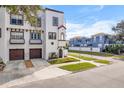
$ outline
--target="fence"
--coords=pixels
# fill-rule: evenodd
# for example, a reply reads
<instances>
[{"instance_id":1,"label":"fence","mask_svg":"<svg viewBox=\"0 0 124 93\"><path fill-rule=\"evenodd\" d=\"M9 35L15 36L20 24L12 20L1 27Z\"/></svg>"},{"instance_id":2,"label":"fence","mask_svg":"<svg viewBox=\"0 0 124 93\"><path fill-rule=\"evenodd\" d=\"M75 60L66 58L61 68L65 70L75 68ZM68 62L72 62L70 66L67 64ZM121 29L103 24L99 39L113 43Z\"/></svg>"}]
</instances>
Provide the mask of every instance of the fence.
<instances>
[{"instance_id":1,"label":"fence","mask_svg":"<svg viewBox=\"0 0 124 93\"><path fill-rule=\"evenodd\" d=\"M101 48L93 47L69 47L69 50L73 50L82 51L95 52L101 52Z\"/></svg>"}]
</instances>

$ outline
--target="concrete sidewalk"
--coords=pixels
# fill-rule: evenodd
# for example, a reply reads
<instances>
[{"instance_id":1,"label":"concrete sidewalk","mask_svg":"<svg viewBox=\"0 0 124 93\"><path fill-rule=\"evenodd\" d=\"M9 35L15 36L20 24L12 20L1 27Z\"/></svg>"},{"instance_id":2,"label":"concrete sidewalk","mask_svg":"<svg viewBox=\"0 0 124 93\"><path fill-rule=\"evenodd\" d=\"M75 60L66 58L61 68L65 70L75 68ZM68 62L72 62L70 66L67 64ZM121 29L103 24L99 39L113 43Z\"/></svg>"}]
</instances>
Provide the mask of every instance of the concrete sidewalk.
<instances>
[{"instance_id":1,"label":"concrete sidewalk","mask_svg":"<svg viewBox=\"0 0 124 93\"><path fill-rule=\"evenodd\" d=\"M110 57L98 56L85 54L81 54L79 55L90 57L103 60L107 60L113 62L124 62L124 61L116 59L112 58L114 57ZM76 54L78 53L73 53Z\"/></svg>"}]
</instances>

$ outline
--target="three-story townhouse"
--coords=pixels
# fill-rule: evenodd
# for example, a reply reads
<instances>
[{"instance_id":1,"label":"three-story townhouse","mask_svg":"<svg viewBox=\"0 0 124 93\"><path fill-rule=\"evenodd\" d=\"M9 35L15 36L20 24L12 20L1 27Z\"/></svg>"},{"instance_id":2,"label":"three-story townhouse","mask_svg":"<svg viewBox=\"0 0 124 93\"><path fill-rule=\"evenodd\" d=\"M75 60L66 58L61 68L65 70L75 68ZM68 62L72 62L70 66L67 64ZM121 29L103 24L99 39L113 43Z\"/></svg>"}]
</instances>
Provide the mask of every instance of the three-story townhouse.
<instances>
[{"instance_id":1,"label":"three-story townhouse","mask_svg":"<svg viewBox=\"0 0 124 93\"><path fill-rule=\"evenodd\" d=\"M17 15L11 14L7 12L6 8L2 7L0 7L0 58L1 56L5 63L6 62L13 60L26 60L38 58L42 58L47 60L51 58L50 55L55 55L58 57L62 57L66 56L65 49L66 42L65 39L65 31L66 29L64 23L64 12L54 10L46 8L44 11L39 11L39 13L37 15L37 22L36 26L30 25L23 14L21 14L21 12ZM59 40L60 38L60 42Z\"/></svg>"}]
</instances>

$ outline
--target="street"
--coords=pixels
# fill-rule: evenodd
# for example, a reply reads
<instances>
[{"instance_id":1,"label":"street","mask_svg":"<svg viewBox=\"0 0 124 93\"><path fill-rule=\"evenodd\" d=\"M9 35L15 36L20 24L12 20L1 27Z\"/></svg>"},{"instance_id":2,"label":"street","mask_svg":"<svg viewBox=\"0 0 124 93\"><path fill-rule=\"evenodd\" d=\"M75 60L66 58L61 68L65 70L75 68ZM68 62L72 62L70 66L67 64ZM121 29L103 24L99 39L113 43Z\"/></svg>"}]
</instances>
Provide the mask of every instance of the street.
<instances>
[{"instance_id":1,"label":"street","mask_svg":"<svg viewBox=\"0 0 124 93\"><path fill-rule=\"evenodd\" d=\"M98 67L90 70L80 72L76 73L69 74L64 76L62 76L55 78L43 80L41 80L29 83L23 84L18 86L14 86L12 87L31 88L74 88L72 87L77 88L90 88L88 87L95 88L105 88L116 87L114 88L118 87L123 88L124 86L124 62L117 62L115 63L110 65Z\"/></svg>"}]
</instances>

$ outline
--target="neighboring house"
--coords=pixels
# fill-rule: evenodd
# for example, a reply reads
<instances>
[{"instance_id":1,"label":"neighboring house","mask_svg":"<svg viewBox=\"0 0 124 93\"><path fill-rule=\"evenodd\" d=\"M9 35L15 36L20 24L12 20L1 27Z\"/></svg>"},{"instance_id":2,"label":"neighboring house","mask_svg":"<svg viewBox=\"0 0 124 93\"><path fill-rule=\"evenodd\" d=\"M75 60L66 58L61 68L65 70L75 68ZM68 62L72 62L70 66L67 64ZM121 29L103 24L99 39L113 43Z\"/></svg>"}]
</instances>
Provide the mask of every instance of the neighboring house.
<instances>
[{"instance_id":1,"label":"neighboring house","mask_svg":"<svg viewBox=\"0 0 124 93\"><path fill-rule=\"evenodd\" d=\"M69 42L69 46L80 46L81 44L81 37L80 36L76 36L76 37L70 39Z\"/></svg>"},{"instance_id":2,"label":"neighboring house","mask_svg":"<svg viewBox=\"0 0 124 93\"><path fill-rule=\"evenodd\" d=\"M100 48L101 52L105 47L107 45L112 44L116 44L116 42L111 38L113 38L112 35L107 34L103 33L97 33L99 34L92 35L91 38L83 37L80 36L76 37L70 39L69 43L70 47L80 47L78 46L85 47Z\"/></svg>"},{"instance_id":3,"label":"neighboring house","mask_svg":"<svg viewBox=\"0 0 124 93\"><path fill-rule=\"evenodd\" d=\"M105 46L109 44L113 44L114 42L111 38L112 36L108 34L102 33L97 33L99 34L92 35L92 47L98 47L102 49L106 47Z\"/></svg>"},{"instance_id":4,"label":"neighboring house","mask_svg":"<svg viewBox=\"0 0 124 93\"><path fill-rule=\"evenodd\" d=\"M76 47L80 46L84 47L91 46L92 41L91 38L81 37L82 36L78 36L71 38L69 41L69 45L71 46L75 46Z\"/></svg>"},{"instance_id":5,"label":"neighboring house","mask_svg":"<svg viewBox=\"0 0 124 93\"><path fill-rule=\"evenodd\" d=\"M66 37L65 39L66 29L64 19L64 12L46 8L44 11L40 11L37 16L38 16L37 21L37 26L35 27L29 24L26 20L25 16L21 14L17 15L9 14L4 7L0 7L0 56L4 61L5 62L13 60L26 60L38 58L42 58L47 60L50 59L57 57L62 57L66 56L67 52L66 54L67 50L64 48L66 45Z\"/></svg>"}]
</instances>

